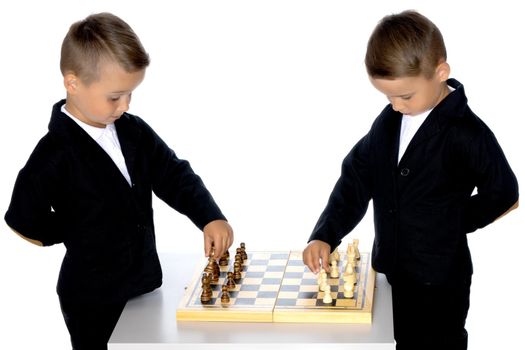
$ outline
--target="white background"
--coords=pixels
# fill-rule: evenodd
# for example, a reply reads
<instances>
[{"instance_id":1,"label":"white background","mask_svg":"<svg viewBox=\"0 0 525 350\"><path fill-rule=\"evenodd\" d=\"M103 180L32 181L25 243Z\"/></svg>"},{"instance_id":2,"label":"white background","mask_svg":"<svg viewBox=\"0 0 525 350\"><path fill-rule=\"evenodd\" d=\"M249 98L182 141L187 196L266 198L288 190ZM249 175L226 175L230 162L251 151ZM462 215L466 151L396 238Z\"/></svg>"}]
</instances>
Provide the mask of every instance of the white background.
<instances>
[{"instance_id":1,"label":"white background","mask_svg":"<svg viewBox=\"0 0 525 350\"><path fill-rule=\"evenodd\" d=\"M471 108L493 129L519 179L523 171L523 91L524 72L523 19L514 1L437 1L185 1L19 1L0 4L0 74L2 180L0 184L0 213L5 214L16 175L41 136L46 132L52 104L65 96L59 69L59 49L69 24L94 12L111 11L131 24L153 60L143 84L136 90L130 112L142 116L181 157L190 160L196 172L200 174L237 233L235 245L244 240L249 250L302 249L338 176L342 159L388 101L368 83L363 60L369 34L382 16L414 7L439 25L447 45L453 76L464 84ZM70 346L54 289L64 247L38 248L16 237L3 222L0 228L0 349L66 349ZM523 216L521 208L496 223L469 236L475 271L467 326L470 336L470 349L489 348L511 349L522 348L524 302L523 293ZM202 235L189 220L157 200L154 205L159 252L202 251ZM370 250L373 234L371 210L351 236L361 239L361 250Z\"/></svg>"}]
</instances>

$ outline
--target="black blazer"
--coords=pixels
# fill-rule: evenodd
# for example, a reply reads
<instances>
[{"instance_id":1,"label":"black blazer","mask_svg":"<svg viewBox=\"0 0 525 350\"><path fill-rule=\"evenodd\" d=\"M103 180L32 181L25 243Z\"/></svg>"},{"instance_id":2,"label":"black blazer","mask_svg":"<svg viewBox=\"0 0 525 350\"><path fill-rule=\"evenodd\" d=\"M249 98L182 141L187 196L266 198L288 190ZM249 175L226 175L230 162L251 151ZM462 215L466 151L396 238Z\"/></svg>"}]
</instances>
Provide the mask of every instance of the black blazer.
<instances>
[{"instance_id":1,"label":"black blazer","mask_svg":"<svg viewBox=\"0 0 525 350\"><path fill-rule=\"evenodd\" d=\"M389 274L398 272L409 278L422 283L438 284L449 280L456 271L471 273L472 269L466 234L489 224L513 205L518 199L518 186L517 181L493 133L468 107L463 85L451 78L447 83L456 89L434 108L413 138L398 165L398 154L401 114L394 111L389 104L376 119L367 135L358 142L343 161L341 176L337 182L326 207L319 219L310 238L322 240L330 244L333 250L339 245L342 238L356 226L365 214L370 200L373 200L375 235L372 256L373 267L378 271ZM476 187L477 194L472 193Z\"/></svg>"},{"instance_id":2,"label":"black blazer","mask_svg":"<svg viewBox=\"0 0 525 350\"><path fill-rule=\"evenodd\" d=\"M200 179L192 170L187 161L178 159L175 154L143 120L126 112L115 124L122 150L132 182L131 187L106 152L72 120L60 111L64 100L54 105L48 132L40 141L17 178L9 208L5 216L8 225L28 238L39 240L48 245L63 242L67 249L62 265L57 289L61 298L76 300L106 300L127 298L153 290L161 285L162 275L155 245L152 200L152 192L176 210L186 215L201 229L212 220L225 218Z\"/></svg>"}]
</instances>

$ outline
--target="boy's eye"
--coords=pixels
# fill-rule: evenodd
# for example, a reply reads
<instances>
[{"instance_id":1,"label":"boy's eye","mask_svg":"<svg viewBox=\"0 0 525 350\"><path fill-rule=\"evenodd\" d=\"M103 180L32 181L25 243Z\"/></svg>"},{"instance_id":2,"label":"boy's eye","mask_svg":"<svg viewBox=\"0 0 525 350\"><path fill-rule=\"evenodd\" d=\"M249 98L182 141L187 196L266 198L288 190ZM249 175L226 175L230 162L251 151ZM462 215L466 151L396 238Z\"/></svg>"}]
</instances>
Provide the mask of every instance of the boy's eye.
<instances>
[{"instance_id":1,"label":"boy's eye","mask_svg":"<svg viewBox=\"0 0 525 350\"><path fill-rule=\"evenodd\" d=\"M404 100L407 100L411 99L412 96L411 95L409 96L402 96L400 97Z\"/></svg>"},{"instance_id":2,"label":"boy's eye","mask_svg":"<svg viewBox=\"0 0 525 350\"><path fill-rule=\"evenodd\" d=\"M113 102L115 102L119 100L121 98L119 97L110 97L109 100Z\"/></svg>"}]
</instances>

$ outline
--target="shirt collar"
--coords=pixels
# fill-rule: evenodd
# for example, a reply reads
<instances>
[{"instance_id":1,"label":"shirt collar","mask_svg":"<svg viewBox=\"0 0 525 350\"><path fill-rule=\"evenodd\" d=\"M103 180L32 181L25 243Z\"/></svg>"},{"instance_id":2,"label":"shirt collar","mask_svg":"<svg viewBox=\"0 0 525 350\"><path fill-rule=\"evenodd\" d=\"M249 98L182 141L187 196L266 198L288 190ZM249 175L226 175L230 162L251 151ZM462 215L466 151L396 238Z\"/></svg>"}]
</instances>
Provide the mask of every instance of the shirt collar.
<instances>
[{"instance_id":1,"label":"shirt collar","mask_svg":"<svg viewBox=\"0 0 525 350\"><path fill-rule=\"evenodd\" d=\"M110 128L100 128L89 125L81 121L77 118L72 115L69 111L66 111L65 104L61 106L61 112L68 116L69 117L74 121L91 137L95 140L98 140L105 132L110 131L114 131L111 129L114 129L114 124L110 124L106 126Z\"/></svg>"}]
</instances>

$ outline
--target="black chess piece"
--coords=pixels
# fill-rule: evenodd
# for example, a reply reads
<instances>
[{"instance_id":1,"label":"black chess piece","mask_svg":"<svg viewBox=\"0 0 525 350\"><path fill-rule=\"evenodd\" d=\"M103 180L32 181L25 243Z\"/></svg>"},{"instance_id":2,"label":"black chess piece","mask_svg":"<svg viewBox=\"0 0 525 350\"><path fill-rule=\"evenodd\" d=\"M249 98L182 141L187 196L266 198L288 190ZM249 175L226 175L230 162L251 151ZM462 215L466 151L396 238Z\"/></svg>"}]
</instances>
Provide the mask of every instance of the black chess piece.
<instances>
[{"instance_id":1,"label":"black chess piece","mask_svg":"<svg viewBox=\"0 0 525 350\"><path fill-rule=\"evenodd\" d=\"M230 297L227 285L223 285L222 287L221 302L222 303L229 303L230 301Z\"/></svg>"}]
</instances>

